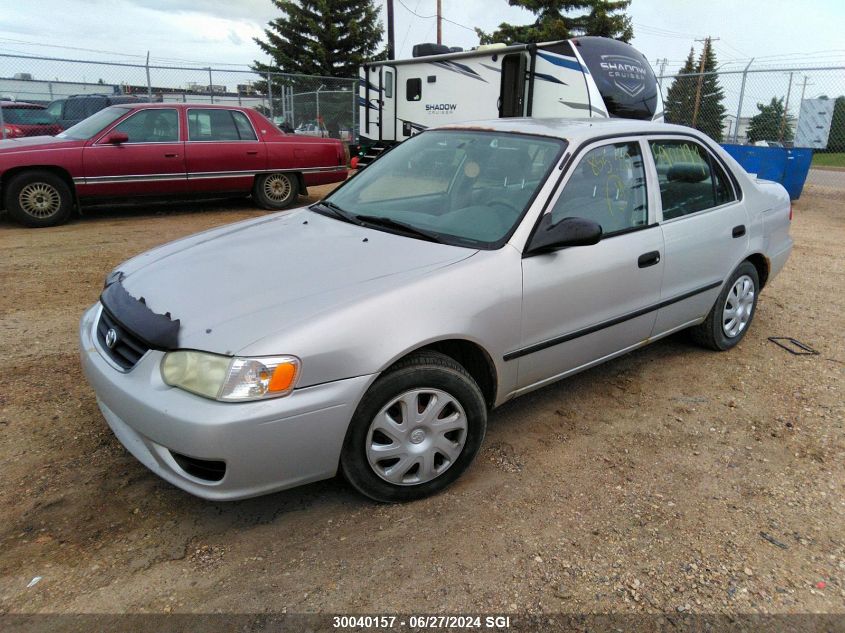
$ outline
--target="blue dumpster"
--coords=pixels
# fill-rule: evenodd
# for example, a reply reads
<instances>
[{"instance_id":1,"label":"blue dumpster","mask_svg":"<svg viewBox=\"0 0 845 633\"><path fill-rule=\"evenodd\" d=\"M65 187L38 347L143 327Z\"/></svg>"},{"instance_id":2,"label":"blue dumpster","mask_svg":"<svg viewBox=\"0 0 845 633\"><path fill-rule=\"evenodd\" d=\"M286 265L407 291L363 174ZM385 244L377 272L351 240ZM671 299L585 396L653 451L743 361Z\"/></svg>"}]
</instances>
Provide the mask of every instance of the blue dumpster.
<instances>
[{"instance_id":1,"label":"blue dumpster","mask_svg":"<svg viewBox=\"0 0 845 633\"><path fill-rule=\"evenodd\" d=\"M771 180L782 184L788 191L791 199L795 200L799 198L809 171L812 158L812 149L806 148L790 148L762 147L747 145L723 144L722 147L743 166L746 171L763 179Z\"/></svg>"}]
</instances>

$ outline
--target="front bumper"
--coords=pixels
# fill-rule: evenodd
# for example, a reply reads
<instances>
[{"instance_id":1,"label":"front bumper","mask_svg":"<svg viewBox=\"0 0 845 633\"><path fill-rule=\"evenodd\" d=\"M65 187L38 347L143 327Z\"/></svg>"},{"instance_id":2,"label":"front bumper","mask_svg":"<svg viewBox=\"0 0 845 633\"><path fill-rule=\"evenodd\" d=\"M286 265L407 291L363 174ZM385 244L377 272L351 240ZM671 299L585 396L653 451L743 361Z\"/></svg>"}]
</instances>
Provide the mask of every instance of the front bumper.
<instances>
[{"instance_id":1,"label":"front bumper","mask_svg":"<svg viewBox=\"0 0 845 633\"><path fill-rule=\"evenodd\" d=\"M83 369L97 396L98 404L107 422L121 443L142 463L165 480L197 496L212 500L231 500L251 497L335 476L345 434L357 404L375 376L364 376L298 389L288 397L244 403L224 403L206 399L166 385L161 379L159 367L163 352L150 349L128 373L121 371L105 358L94 333L101 306L97 303L83 315L80 326L80 352ZM210 481L190 475L174 459L172 452L203 460L225 462L225 474L220 481Z\"/></svg>"}]
</instances>

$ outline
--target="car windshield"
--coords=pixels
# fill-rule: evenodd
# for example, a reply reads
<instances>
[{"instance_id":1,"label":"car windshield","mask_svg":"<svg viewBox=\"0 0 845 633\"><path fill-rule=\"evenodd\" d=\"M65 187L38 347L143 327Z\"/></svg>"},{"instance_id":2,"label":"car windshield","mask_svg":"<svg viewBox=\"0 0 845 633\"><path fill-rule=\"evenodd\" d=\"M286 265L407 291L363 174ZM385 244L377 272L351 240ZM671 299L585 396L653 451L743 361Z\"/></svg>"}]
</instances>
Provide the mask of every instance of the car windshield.
<instances>
[{"instance_id":1,"label":"car windshield","mask_svg":"<svg viewBox=\"0 0 845 633\"><path fill-rule=\"evenodd\" d=\"M108 107L94 114L57 135L58 138L63 138L77 140L88 140L119 118L126 114L130 108L122 107Z\"/></svg>"},{"instance_id":2,"label":"car windshield","mask_svg":"<svg viewBox=\"0 0 845 633\"><path fill-rule=\"evenodd\" d=\"M54 118L43 108L19 106L3 106L2 109L3 118L6 123L25 125L50 125L54 124Z\"/></svg>"},{"instance_id":3,"label":"car windshield","mask_svg":"<svg viewBox=\"0 0 845 633\"><path fill-rule=\"evenodd\" d=\"M566 145L564 140L503 132L459 130L429 130L400 144L358 174L345 185L327 198L331 206L346 218L401 233L403 225L411 229L406 233L418 237L425 234L445 243L487 249L499 248L513 231ZM324 207L318 206L314 209L323 212Z\"/></svg>"}]
</instances>

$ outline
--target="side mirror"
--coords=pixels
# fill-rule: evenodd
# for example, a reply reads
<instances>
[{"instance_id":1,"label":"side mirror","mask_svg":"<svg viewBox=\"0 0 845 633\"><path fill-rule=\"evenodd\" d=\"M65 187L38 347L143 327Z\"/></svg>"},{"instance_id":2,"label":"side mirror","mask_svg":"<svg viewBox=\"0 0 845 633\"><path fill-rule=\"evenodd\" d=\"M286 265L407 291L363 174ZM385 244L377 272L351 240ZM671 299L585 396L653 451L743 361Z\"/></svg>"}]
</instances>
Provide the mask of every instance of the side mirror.
<instances>
[{"instance_id":1,"label":"side mirror","mask_svg":"<svg viewBox=\"0 0 845 633\"><path fill-rule=\"evenodd\" d=\"M114 132L109 135L107 139L107 143L117 145L123 143L128 142L129 139L128 134L121 132Z\"/></svg>"},{"instance_id":2,"label":"side mirror","mask_svg":"<svg viewBox=\"0 0 845 633\"><path fill-rule=\"evenodd\" d=\"M556 223L552 222L551 214L547 213L543 218L526 251L525 255L533 255L548 252L566 247L593 245L599 242L602 236L602 227L592 220L576 217L567 217Z\"/></svg>"}]
</instances>

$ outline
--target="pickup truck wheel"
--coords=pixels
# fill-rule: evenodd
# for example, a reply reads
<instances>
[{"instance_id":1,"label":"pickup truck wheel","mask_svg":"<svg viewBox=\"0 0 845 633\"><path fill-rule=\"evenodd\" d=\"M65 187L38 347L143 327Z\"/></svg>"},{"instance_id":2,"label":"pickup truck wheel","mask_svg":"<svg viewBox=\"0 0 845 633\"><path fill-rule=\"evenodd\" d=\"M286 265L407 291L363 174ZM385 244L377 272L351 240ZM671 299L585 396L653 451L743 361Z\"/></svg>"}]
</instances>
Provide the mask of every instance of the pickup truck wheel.
<instances>
[{"instance_id":1,"label":"pickup truck wheel","mask_svg":"<svg viewBox=\"0 0 845 633\"><path fill-rule=\"evenodd\" d=\"M49 171L32 171L21 173L11 178L5 189L5 207L13 219L29 227L43 227L54 226L66 222L72 212L73 200L70 188L62 178Z\"/></svg>"},{"instance_id":2,"label":"pickup truck wheel","mask_svg":"<svg viewBox=\"0 0 845 633\"><path fill-rule=\"evenodd\" d=\"M462 366L449 357L436 352L422 352L408 357L376 381L365 394L352 419L341 454L341 470L349 482L361 493L379 502L399 502L415 500L438 492L456 480L466 469L478 453L486 430L487 408L479 387Z\"/></svg>"},{"instance_id":3,"label":"pickup truck wheel","mask_svg":"<svg viewBox=\"0 0 845 633\"><path fill-rule=\"evenodd\" d=\"M705 321L692 329L693 339L702 346L718 351L725 351L735 346L744 337L750 326L755 313L759 291L759 276L754 265L747 261L737 268L728 280Z\"/></svg>"},{"instance_id":4,"label":"pickup truck wheel","mask_svg":"<svg viewBox=\"0 0 845 633\"><path fill-rule=\"evenodd\" d=\"M299 192L299 183L296 175L287 173L272 173L259 176L256 180L253 191L253 197L260 207L271 210L279 210L289 207L296 199Z\"/></svg>"}]
</instances>

